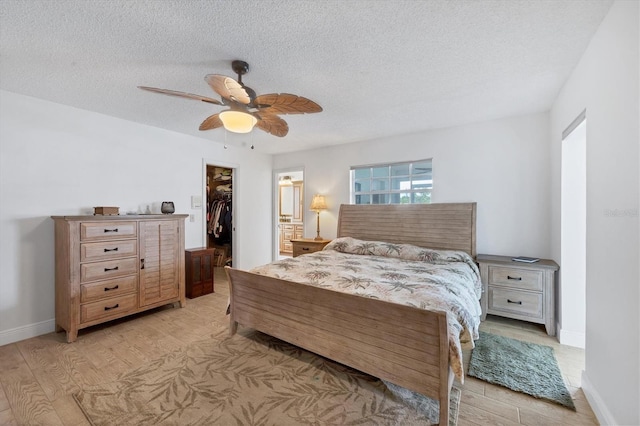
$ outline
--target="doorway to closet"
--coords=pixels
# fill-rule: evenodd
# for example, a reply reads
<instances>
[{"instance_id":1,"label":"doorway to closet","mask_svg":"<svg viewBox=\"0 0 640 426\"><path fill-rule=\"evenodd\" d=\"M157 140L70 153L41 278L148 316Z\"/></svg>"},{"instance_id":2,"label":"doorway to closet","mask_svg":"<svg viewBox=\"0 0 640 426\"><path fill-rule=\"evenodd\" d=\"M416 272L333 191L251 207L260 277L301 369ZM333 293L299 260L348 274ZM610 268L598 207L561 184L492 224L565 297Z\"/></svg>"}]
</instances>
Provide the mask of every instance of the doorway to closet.
<instances>
[{"instance_id":1,"label":"doorway to closet","mask_svg":"<svg viewBox=\"0 0 640 426\"><path fill-rule=\"evenodd\" d=\"M275 229L275 259L281 259L293 256L293 252L292 239L298 239L303 237L304 233L304 171L299 169L281 170L275 173L276 181L276 185L274 193L276 194L276 201L275 205L277 210L274 216L276 218Z\"/></svg>"},{"instance_id":2,"label":"doorway to closet","mask_svg":"<svg viewBox=\"0 0 640 426\"><path fill-rule=\"evenodd\" d=\"M207 164L205 181L206 193L205 218L206 216L205 231L206 248L214 249L214 267L232 266L233 260L233 187L234 169L218 165Z\"/></svg>"}]
</instances>

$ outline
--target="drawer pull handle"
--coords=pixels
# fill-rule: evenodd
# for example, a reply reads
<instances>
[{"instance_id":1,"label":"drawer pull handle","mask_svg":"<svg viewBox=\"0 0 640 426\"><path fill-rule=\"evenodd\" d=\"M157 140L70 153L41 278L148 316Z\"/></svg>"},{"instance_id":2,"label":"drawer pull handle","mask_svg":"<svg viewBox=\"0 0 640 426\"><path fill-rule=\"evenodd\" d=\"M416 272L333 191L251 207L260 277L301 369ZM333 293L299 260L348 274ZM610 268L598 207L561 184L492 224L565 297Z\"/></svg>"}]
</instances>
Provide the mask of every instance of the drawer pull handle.
<instances>
[{"instance_id":1,"label":"drawer pull handle","mask_svg":"<svg viewBox=\"0 0 640 426\"><path fill-rule=\"evenodd\" d=\"M117 270L120 268L117 266L113 268L104 268L104 272L112 271Z\"/></svg>"},{"instance_id":2,"label":"drawer pull handle","mask_svg":"<svg viewBox=\"0 0 640 426\"><path fill-rule=\"evenodd\" d=\"M104 289L105 293L107 291L114 290L119 288L119 285L115 285L114 287L105 287Z\"/></svg>"},{"instance_id":3,"label":"drawer pull handle","mask_svg":"<svg viewBox=\"0 0 640 426\"><path fill-rule=\"evenodd\" d=\"M507 302L510 303L515 304L522 305L522 301L513 301L509 299L507 299Z\"/></svg>"},{"instance_id":4,"label":"drawer pull handle","mask_svg":"<svg viewBox=\"0 0 640 426\"><path fill-rule=\"evenodd\" d=\"M114 309L119 307L119 304L116 304L116 305L109 307L104 307L105 312L106 311Z\"/></svg>"},{"instance_id":5,"label":"drawer pull handle","mask_svg":"<svg viewBox=\"0 0 640 426\"><path fill-rule=\"evenodd\" d=\"M523 279L520 277L513 277L508 275L507 277L510 281L511 280L521 281Z\"/></svg>"},{"instance_id":6,"label":"drawer pull handle","mask_svg":"<svg viewBox=\"0 0 640 426\"><path fill-rule=\"evenodd\" d=\"M309 251L309 247L303 247L302 250L305 251Z\"/></svg>"},{"instance_id":7,"label":"drawer pull handle","mask_svg":"<svg viewBox=\"0 0 640 426\"><path fill-rule=\"evenodd\" d=\"M141 264L141 268L139 269L145 269L145 261L144 259L140 259Z\"/></svg>"},{"instance_id":8,"label":"drawer pull handle","mask_svg":"<svg viewBox=\"0 0 640 426\"><path fill-rule=\"evenodd\" d=\"M112 249L104 248L104 252L118 251L118 247Z\"/></svg>"},{"instance_id":9,"label":"drawer pull handle","mask_svg":"<svg viewBox=\"0 0 640 426\"><path fill-rule=\"evenodd\" d=\"M118 232L118 228L114 228L116 229L104 229L104 233L113 232Z\"/></svg>"}]
</instances>

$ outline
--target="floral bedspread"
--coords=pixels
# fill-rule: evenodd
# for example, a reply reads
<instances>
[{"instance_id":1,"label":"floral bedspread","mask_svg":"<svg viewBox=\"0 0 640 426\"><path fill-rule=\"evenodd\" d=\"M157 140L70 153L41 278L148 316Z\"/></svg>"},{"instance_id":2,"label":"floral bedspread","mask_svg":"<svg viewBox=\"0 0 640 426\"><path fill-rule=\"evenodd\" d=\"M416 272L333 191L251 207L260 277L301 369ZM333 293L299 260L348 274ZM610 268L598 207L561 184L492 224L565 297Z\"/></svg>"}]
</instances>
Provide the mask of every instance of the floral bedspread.
<instances>
[{"instance_id":1,"label":"floral bedspread","mask_svg":"<svg viewBox=\"0 0 640 426\"><path fill-rule=\"evenodd\" d=\"M449 355L451 366L457 378L463 382L462 346L472 348L478 336L481 310L479 302L482 289L479 271L472 258L464 252L426 249L411 245L357 240L349 237L335 239L321 251L275 262L252 269L251 272L272 277L358 295L431 310L440 310L448 312Z\"/></svg>"}]
</instances>

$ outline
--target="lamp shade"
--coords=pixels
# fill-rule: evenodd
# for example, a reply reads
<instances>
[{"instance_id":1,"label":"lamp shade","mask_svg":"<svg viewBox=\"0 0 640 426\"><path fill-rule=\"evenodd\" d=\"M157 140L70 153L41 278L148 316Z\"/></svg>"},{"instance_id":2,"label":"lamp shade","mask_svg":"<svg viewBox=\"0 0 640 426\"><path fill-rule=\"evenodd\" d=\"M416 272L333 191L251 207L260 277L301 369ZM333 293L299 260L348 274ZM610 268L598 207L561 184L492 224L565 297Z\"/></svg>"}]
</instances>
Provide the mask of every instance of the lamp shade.
<instances>
[{"instance_id":1,"label":"lamp shade","mask_svg":"<svg viewBox=\"0 0 640 426\"><path fill-rule=\"evenodd\" d=\"M252 115L244 112L231 110L229 111L224 111L219 114L220 119L222 122L225 129L235 133L250 133L257 121L257 119Z\"/></svg>"},{"instance_id":2,"label":"lamp shade","mask_svg":"<svg viewBox=\"0 0 640 426\"><path fill-rule=\"evenodd\" d=\"M314 195L311 203L310 210L318 212L321 210L327 209L325 198L323 195L317 194L315 195Z\"/></svg>"}]
</instances>

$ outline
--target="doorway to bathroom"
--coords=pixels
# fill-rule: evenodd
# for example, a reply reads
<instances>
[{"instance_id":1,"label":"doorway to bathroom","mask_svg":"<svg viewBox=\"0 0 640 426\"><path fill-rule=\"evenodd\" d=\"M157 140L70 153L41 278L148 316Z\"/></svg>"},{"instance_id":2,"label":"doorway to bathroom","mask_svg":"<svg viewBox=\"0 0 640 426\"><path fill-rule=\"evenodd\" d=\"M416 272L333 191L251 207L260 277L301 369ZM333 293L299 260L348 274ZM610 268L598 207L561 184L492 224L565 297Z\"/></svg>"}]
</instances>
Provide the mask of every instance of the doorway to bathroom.
<instances>
[{"instance_id":1,"label":"doorway to bathroom","mask_svg":"<svg viewBox=\"0 0 640 426\"><path fill-rule=\"evenodd\" d=\"M304 172L302 168L276 171L274 175L275 179L274 185L275 203L276 211L274 215L275 220L274 233L274 259L282 259L293 255L292 239L302 238L304 234Z\"/></svg>"}]
</instances>

